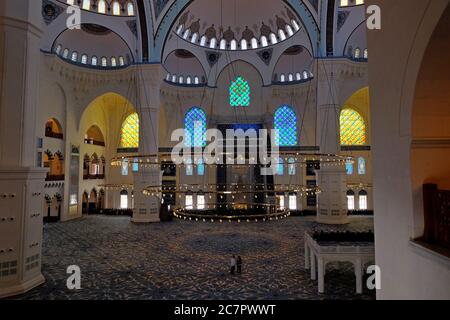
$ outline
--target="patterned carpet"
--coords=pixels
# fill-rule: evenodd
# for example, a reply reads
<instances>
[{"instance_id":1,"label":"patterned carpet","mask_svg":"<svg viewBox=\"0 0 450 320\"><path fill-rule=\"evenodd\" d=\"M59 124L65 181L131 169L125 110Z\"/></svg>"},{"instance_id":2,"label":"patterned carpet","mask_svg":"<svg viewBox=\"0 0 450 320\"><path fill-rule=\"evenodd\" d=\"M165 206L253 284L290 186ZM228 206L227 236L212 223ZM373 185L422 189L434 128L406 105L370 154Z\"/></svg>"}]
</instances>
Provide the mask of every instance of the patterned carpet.
<instances>
[{"instance_id":1,"label":"patterned carpet","mask_svg":"<svg viewBox=\"0 0 450 320\"><path fill-rule=\"evenodd\" d=\"M365 290L363 295L356 296L352 264L327 264L326 294L318 294L316 281L310 281L309 271L304 269L303 235L305 230L323 228L343 230L366 231L373 228L373 219L353 217L351 225L336 227L320 227L309 218L293 217L280 222L266 223L214 223L176 222L147 225L137 225L130 223L129 218L90 216L76 221L46 225L44 229L43 271L46 281L44 285L17 299L76 299L87 300L104 299L108 300L125 299L185 299L189 300L216 299L256 299L375 299L375 293ZM78 265L82 272L82 290L70 292L66 287L66 268L71 265ZM244 261L244 274L232 276L228 273L228 262L232 254L240 254Z\"/></svg>"}]
</instances>

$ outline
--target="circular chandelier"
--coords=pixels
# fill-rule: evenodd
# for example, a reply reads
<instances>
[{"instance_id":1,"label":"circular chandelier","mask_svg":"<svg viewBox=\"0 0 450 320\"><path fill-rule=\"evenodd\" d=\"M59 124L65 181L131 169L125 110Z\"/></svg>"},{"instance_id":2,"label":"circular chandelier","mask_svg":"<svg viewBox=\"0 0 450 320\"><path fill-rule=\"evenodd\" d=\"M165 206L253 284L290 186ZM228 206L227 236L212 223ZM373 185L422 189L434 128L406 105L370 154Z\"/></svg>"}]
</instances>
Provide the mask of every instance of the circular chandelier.
<instances>
[{"instance_id":1,"label":"circular chandelier","mask_svg":"<svg viewBox=\"0 0 450 320\"><path fill-rule=\"evenodd\" d=\"M186 221L204 222L206 223L210 222L212 223L217 222L222 223L226 222L230 223L235 222L239 223L244 222L263 222L278 221L286 218L290 216L290 210L280 208L274 204L256 204L252 205L240 203L234 203L220 204L217 203L213 204L206 204L202 210L194 210L188 207L175 209L174 212L174 217Z\"/></svg>"}]
</instances>

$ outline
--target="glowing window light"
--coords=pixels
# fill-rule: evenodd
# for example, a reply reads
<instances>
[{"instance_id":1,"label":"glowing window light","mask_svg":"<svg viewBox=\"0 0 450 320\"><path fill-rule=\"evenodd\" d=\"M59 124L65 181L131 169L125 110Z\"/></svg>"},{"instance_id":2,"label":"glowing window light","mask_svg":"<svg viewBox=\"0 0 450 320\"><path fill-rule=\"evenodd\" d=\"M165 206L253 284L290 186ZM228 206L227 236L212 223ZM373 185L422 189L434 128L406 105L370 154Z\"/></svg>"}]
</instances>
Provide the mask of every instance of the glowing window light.
<instances>
[{"instance_id":1,"label":"glowing window light","mask_svg":"<svg viewBox=\"0 0 450 320\"><path fill-rule=\"evenodd\" d=\"M276 131L276 142L277 146L296 146L298 141L297 140L297 119L296 115L294 111L290 106L284 105L277 109L274 116L274 128Z\"/></svg>"},{"instance_id":2,"label":"glowing window light","mask_svg":"<svg viewBox=\"0 0 450 320\"><path fill-rule=\"evenodd\" d=\"M188 111L185 117L184 123L185 125L185 142L186 146L195 147L202 147L206 146L206 132L207 128L206 119L206 113L202 109L197 107L194 107Z\"/></svg>"},{"instance_id":3,"label":"glowing window light","mask_svg":"<svg viewBox=\"0 0 450 320\"><path fill-rule=\"evenodd\" d=\"M366 145L366 128L364 120L360 114L354 110L348 108L341 111L340 117L340 127L341 145Z\"/></svg>"},{"instance_id":4,"label":"glowing window light","mask_svg":"<svg viewBox=\"0 0 450 320\"><path fill-rule=\"evenodd\" d=\"M126 119L122 125L121 132L121 137L120 144L121 148L130 149L139 148L139 118L137 113L132 113L134 114L129 115Z\"/></svg>"},{"instance_id":5,"label":"glowing window light","mask_svg":"<svg viewBox=\"0 0 450 320\"><path fill-rule=\"evenodd\" d=\"M236 79L231 85L229 90L230 96L230 105L233 107L247 107L250 105L250 101L251 89L248 83L243 77L240 76L236 78Z\"/></svg>"}]
</instances>

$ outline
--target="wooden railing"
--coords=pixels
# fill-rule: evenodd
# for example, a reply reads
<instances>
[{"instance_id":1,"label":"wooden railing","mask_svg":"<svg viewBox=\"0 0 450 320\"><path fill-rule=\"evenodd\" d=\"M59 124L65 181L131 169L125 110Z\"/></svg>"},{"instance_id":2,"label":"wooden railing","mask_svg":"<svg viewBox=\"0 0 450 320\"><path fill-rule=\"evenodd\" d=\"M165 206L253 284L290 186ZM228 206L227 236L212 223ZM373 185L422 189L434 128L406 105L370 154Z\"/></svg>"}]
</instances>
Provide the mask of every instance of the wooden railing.
<instances>
[{"instance_id":1,"label":"wooden railing","mask_svg":"<svg viewBox=\"0 0 450 320\"><path fill-rule=\"evenodd\" d=\"M422 240L430 244L441 246L447 249L450 249L450 191L438 190L438 186L434 184L425 184L423 188L424 214L425 224L424 234Z\"/></svg>"},{"instance_id":2,"label":"wooden railing","mask_svg":"<svg viewBox=\"0 0 450 320\"><path fill-rule=\"evenodd\" d=\"M47 137L63 140L64 136L62 133L56 133L52 131L46 131L45 134L46 138Z\"/></svg>"}]
</instances>

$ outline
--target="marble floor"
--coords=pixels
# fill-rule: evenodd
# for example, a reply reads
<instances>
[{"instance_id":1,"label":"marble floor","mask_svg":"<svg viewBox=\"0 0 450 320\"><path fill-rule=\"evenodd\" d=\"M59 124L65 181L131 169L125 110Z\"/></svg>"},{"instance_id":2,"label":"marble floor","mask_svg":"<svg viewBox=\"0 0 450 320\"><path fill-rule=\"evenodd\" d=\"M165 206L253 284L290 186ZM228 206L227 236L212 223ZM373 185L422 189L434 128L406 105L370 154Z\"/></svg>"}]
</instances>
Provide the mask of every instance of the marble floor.
<instances>
[{"instance_id":1,"label":"marble floor","mask_svg":"<svg viewBox=\"0 0 450 320\"><path fill-rule=\"evenodd\" d=\"M304 269L303 235L305 230L319 228L312 218L292 217L279 222L263 223L202 223L178 221L167 223L144 225L133 225L127 217L90 216L72 222L44 225L43 271L47 283L16 299L58 299L105 300L128 299L185 299L189 300L214 299L253 299L257 300L272 299L375 299L375 293L365 290L363 295L356 295L352 265L344 263L327 265L326 294L317 294L317 282L310 280L309 272ZM81 267L82 289L78 291L69 291L66 286L67 275L66 270L71 264ZM337 227L324 227L341 230L364 231L373 229L373 219L353 217L350 225ZM231 254L240 254L244 261L244 274L232 276L228 273L228 262Z\"/></svg>"}]
</instances>

